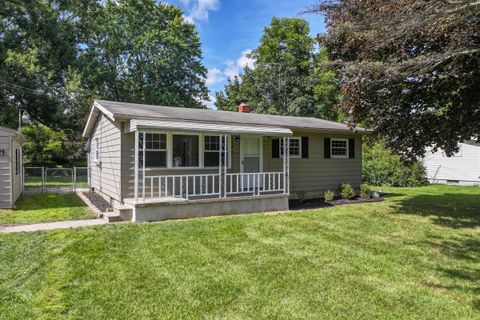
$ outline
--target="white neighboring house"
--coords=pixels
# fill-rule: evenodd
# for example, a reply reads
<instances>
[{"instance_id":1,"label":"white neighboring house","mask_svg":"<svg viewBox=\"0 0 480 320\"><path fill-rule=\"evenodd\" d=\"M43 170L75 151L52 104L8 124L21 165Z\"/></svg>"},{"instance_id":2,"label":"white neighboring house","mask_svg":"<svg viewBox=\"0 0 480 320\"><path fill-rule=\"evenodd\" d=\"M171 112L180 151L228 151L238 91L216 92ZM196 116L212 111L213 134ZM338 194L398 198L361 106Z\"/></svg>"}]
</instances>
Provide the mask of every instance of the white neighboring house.
<instances>
[{"instance_id":1,"label":"white neighboring house","mask_svg":"<svg viewBox=\"0 0 480 320\"><path fill-rule=\"evenodd\" d=\"M430 183L466 185L473 185L480 186L480 143L473 141L470 141L459 144L459 152L448 158L442 150L432 154L428 149L423 162L427 172L427 177Z\"/></svg>"}]
</instances>

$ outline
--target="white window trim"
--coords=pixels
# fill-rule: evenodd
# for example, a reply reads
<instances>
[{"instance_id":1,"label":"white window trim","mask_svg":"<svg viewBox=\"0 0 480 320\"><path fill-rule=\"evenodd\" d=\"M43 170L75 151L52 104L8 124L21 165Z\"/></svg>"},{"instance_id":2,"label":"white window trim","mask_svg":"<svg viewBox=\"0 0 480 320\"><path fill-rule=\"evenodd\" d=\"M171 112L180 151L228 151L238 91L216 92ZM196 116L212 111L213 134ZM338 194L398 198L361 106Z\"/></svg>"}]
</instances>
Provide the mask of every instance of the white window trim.
<instances>
[{"instance_id":1,"label":"white window trim","mask_svg":"<svg viewBox=\"0 0 480 320\"><path fill-rule=\"evenodd\" d=\"M168 135L164 134L166 133L152 132L146 132L146 134L155 134L162 135L162 134L166 135L165 140L166 138L166 148L164 149L151 149L145 148L145 152L150 151L163 151L167 153L166 155L167 159L167 165L164 167L146 167L145 170L152 169L157 169L155 170L163 169L167 169L168 163ZM146 145L146 138L144 142L142 143ZM139 151L142 151L144 149L139 149ZM145 155L146 157L146 154Z\"/></svg>"},{"instance_id":2,"label":"white window trim","mask_svg":"<svg viewBox=\"0 0 480 320\"><path fill-rule=\"evenodd\" d=\"M294 140L298 140L299 142L299 154L297 155L291 155L290 153L289 157L290 159L293 158L301 158L302 156L302 137L290 137L290 141ZM280 139L279 148L279 152L280 158L283 158L282 147L283 147L283 143ZM290 150L292 149L290 148L289 148Z\"/></svg>"},{"instance_id":3,"label":"white window trim","mask_svg":"<svg viewBox=\"0 0 480 320\"><path fill-rule=\"evenodd\" d=\"M204 136L223 136L218 134L187 132L181 131L167 131L145 130L141 130L140 134L146 133L161 134L166 134L167 138L167 167L151 167L145 168L145 171L164 170L214 170L219 168L218 166L208 167L204 166ZM199 166L189 167L173 167L173 135L193 135L199 137ZM232 139L230 134L228 134L228 169L231 169L232 160ZM153 150L156 151L165 151L163 150ZM143 149L139 149L140 152Z\"/></svg>"},{"instance_id":4,"label":"white window trim","mask_svg":"<svg viewBox=\"0 0 480 320\"><path fill-rule=\"evenodd\" d=\"M348 139L340 138L331 138L330 141L330 157L333 158L342 159L349 158L349 141ZM345 141L346 143L346 155L333 155L333 142L335 141Z\"/></svg>"}]
</instances>

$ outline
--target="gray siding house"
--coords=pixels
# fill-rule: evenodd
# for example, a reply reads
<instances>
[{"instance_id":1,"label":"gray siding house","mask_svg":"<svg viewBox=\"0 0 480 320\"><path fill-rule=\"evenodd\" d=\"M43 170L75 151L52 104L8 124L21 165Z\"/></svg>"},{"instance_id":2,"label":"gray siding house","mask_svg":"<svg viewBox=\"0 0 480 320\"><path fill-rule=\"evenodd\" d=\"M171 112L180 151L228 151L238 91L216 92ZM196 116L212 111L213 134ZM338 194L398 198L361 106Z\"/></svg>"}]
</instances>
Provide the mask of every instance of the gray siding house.
<instances>
[{"instance_id":1,"label":"gray siding house","mask_svg":"<svg viewBox=\"0 0 480 320\"><path fill-rule=\"evenodd\" d=\"M22 191L22 176L23 172L22 167L22 151L23 137L19 132L5 127L0 127L0 208L13 208Z\"/></svg>"},{"instance_id":2,"label":"gray siding house","mask_svg":"<svg viewBox=\"0 0 480 320\"><path fill-rule=\"evenodd\" d=\"M366 133L365 129L351 130L344 124L313 118L292 117L249 113L245 104L238 109L244 112L231 112L146 105L105 101L94 101L83 135L88 139L87 147L90 178L90 187L107 199L117 209L128 213L133 221L146 221L199 216L267 211L288 209L288 199L322 197L324 191L336 189L340 183L347 182L358 188L361 182L362 134Z\"/></svg>"}]
</instances>

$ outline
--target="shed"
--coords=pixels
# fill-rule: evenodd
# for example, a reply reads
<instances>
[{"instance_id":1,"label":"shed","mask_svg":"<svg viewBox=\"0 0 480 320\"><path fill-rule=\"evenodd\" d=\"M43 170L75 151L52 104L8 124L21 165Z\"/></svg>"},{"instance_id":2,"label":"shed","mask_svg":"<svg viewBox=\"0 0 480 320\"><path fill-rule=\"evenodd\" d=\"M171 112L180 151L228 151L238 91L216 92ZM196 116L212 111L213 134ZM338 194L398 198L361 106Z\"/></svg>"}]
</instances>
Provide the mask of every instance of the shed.
<instances>
[{"instance_id":1,"label":"shed","mask_svg":"<svg viewBox=\"0 0 480 320\"><path fill-rule=\"evenodd\" d=\"M0 208L13 208L22 191L22 185L23 181L22 177L23 173L22 166L22 145L24 141L23 136L17 131L4 127L0 127Z\"/></svg>"}]
</instances>

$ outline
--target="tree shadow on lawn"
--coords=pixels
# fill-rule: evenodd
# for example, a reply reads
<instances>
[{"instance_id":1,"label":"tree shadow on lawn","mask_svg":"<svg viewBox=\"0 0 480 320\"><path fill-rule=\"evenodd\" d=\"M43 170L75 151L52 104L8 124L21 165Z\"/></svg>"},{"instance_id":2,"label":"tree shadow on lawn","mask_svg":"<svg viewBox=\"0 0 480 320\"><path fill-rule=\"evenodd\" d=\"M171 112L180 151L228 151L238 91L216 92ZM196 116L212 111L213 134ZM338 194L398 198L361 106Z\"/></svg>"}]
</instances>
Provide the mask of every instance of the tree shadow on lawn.
<instances>
[{"instance_id":1,"label":"tree shadow on lawn","mask_svg":"<svg viewBox=\"0 0 480 320\"><path fill-rule=\"evenodd\" d=\"M444 227L457 228L474 228L480 226L480 196L473 194L455 194L429 195L423 194L404 199L399 200L395 209L400 213L405 214L412 214L427 217L432 216L435 223Z\"/></svg>"},{"instance_id":2,"label":"tree shadow on lawn","mask_svg":"<svg viewBox=\"0 0 480 320\"><path fill-rule=\"evenodd\" d=\"M429 241L428 244L435 248L435 251L448 257L454 260L457 263L447 263L437 268L443 275L451 279L455 284L430 284L433 288L451 291L462 291L474 297L480 297L480 269L478 268L480 256L480 239L475 239L470 237L466 239L450 240L444 240L437 237L437 241ZM474 298L472 302L474 308L480 311L480 298Z\"/></svg>"}]
</instances>

